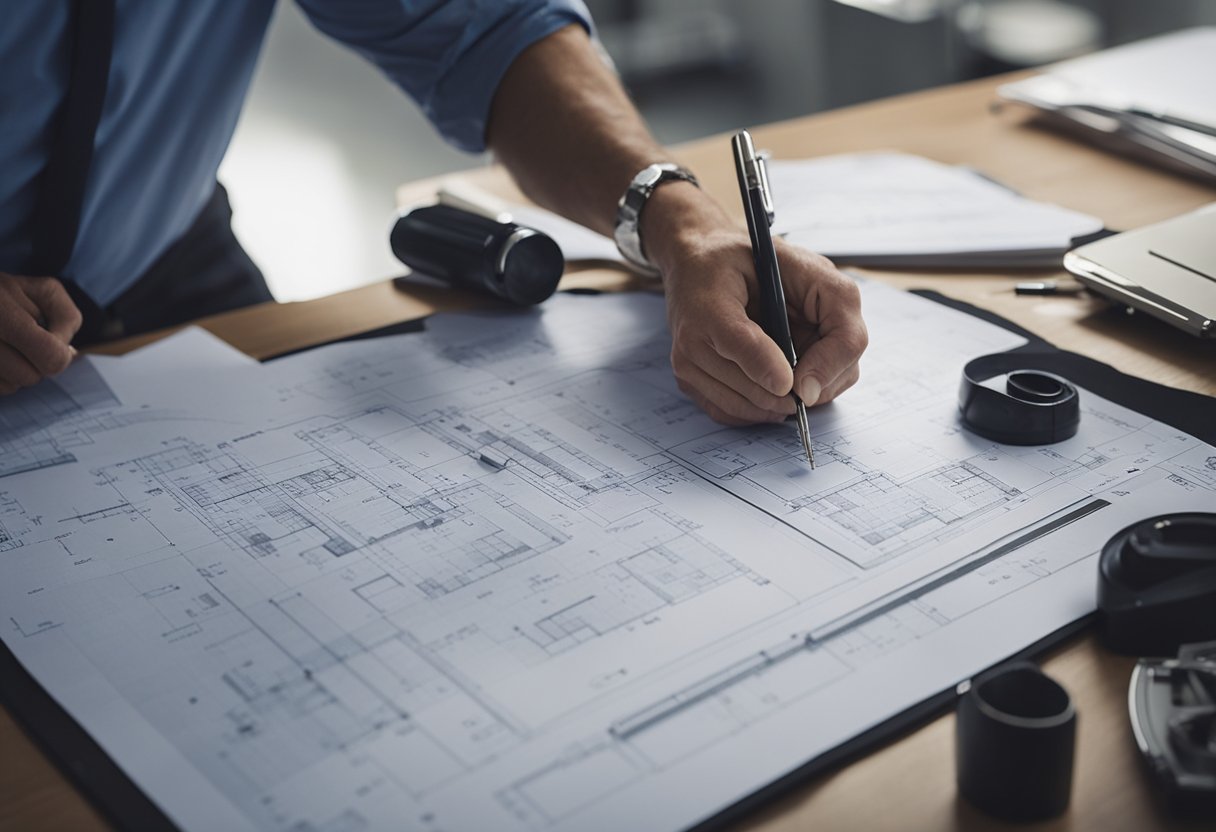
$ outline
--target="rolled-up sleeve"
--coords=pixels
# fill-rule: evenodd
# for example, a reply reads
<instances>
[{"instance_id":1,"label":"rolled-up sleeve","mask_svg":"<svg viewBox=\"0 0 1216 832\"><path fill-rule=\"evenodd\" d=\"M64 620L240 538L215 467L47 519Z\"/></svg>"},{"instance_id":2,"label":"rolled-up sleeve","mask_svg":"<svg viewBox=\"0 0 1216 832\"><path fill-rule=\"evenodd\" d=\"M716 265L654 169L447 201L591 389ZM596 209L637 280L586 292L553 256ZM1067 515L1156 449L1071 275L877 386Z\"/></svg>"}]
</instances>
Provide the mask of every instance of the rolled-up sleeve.
<instances>
[{"instance_id":1,"label":"rolled-up sleeve","mask_svg":"<svg viewBox=\"0 0 1216 832\"><path fill-rule=\"evenodd\" d=\"M346 44L374 63L418 103L426 115L450 144L475 153L484 150L486 125L493 96L510 63L529 45L574 22L592 32L591 16L581 0L296 0L318 30Z\"/></svg>"}]
</instances>

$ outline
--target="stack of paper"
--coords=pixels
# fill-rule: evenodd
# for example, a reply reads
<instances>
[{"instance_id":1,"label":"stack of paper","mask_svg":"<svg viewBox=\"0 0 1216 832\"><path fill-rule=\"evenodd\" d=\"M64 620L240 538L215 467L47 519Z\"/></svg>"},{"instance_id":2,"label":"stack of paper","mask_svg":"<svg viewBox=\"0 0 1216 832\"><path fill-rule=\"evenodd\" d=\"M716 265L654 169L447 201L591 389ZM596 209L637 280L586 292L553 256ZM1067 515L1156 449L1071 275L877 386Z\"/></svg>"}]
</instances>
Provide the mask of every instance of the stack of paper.
<instances>
[{"instance_id":1,"label":"stack of paper","mask_svg":"<svg viewBox=\"0 0 1216 832\"><path fill-rule=\"evenodd\" d=\"M776 209L774 232L843 264L891 267L1002 268L1059 267L1063 253L1104 228L1099 218L1026 199L974 171L907 154L886 152L830 156L808 160L770 162L769 168ZM601 260L625 263L612 240L540 207L517 205L463 185L459 192L440 190L441 201L496 218L511 220L547 233L560 245L567 261Z\"/></svg>"},{"instance_id":2,"label":"stack of paper","mask_svg":"<svg viewBox=\"0 0 1216 832\"><path fill-rule=\"evenodd\" d=\"M1006 101L1028 105L1058 124L1112 149L1146 157L1187 173L1216 178L1216 97L1212 93L1212 80L1216 75L1216 27L1201 27L1131 44L1053 66L1047 73L1000 87L997 94Z\"/></svg>"},{"instance_id":3,"label":"stack of paper","mask_svg":"<svg viewBox=\"0 0 1216 832\"><path fill-rule=\"evenodd\" d=\"M1103 222L1094 216L1027 199L969 169L906 154L883 152L823 157L810 160L770 162L769 169L776 214L774 230L792 242L828 256L841 264L893 267L998 268L1058 267L1063 254L1081 239L1101 231Z\"/></svg>"}]
</instances>

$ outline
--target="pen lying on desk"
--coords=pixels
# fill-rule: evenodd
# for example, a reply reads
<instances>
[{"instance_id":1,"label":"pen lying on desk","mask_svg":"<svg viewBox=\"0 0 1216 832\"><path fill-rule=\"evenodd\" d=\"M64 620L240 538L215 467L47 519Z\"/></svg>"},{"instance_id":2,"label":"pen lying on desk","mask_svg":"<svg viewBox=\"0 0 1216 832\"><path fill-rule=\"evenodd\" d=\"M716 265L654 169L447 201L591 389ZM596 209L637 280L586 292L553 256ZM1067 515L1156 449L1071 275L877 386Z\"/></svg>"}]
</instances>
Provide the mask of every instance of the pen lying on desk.
<instances>
[{"instance_id":1,"label":"pen lying on desk","mask_svg":"<svg viewBox=\"0 0 1216 832\"><path fill-rule=\"evenodd\" d=\"M775 250L770 229L775 215L764 159L757 154L750 134L745 129L732 136L732 146L742 199L747 220L761 302L761 327L783 352L792 368L796 367L797 355L790 330L783 288ZM815 467L806 406L795 393L794 397L799 435L809 464Z\"/></svg>"}]
</instances>

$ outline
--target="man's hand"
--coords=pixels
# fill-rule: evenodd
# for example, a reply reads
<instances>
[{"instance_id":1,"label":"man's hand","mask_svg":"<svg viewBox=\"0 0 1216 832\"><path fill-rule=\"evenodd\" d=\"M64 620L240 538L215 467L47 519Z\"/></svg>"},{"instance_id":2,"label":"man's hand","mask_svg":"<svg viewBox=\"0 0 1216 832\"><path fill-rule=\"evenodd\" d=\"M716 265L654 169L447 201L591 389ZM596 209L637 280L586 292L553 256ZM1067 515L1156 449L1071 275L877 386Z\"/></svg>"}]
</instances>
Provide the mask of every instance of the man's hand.
<instances>
[{"instance_id":1,"label":"man's hand","mask_svg":"<svg viewBox=\"0 0 1216 832\"><path fill-rule=\"evenodd\" d=\"M828 401L858 380L858 357L868 344L856 286L824 258L778 243L778 254L799 362L793 373L780 349L750 318L759 297L747 232L706 194L685 181L660 185L641 212L639 231L645 254L663 273L674 345L671 362L682 389L719 422L734 424L781 420L793 411L792 390L809 405ZM570 26L530 46L512 63L494 97L487 132L488 143L532 200L611 237L619 199L636 173L651 164L672 159L650 134L619 83L579 26ZM729 166L729 149L723 140L720 164Z\"/></svg>"},{"instance_id":2,"label":"man's hand","mask_svg":"<svg viewBox=\"0 0 1216 832\"><path fill-rule=\"evenodd\" d=\"M77 352L69 343L82 324L82 315L59 280L48 277L27 277L0 273L0 395L10 394L21 388L34 385L43 378L57 374L67 367Z\"/></svg>"},{"instance_id":3,"label":"man's hand","mask_svg":"<svg viewBox=\"0 0 1216 832\"><path fill-rule=\"evenodd\" d=\"M688 185L672 183L659 188L644 211L656 211L650 218L643 214L643 231L653 235L652 258L662 267L673 343L672 366L680 388L717 421L729 425L782 421L794 411L792 391L808 406L828 402L859 380L858 361L868 342L856 284L838 271L827 259L777 240L778 257L799 365L792 371L782 351L754 321L760 300L748 235L701 206L708 202Z\"/></svg>"}]
</instances>

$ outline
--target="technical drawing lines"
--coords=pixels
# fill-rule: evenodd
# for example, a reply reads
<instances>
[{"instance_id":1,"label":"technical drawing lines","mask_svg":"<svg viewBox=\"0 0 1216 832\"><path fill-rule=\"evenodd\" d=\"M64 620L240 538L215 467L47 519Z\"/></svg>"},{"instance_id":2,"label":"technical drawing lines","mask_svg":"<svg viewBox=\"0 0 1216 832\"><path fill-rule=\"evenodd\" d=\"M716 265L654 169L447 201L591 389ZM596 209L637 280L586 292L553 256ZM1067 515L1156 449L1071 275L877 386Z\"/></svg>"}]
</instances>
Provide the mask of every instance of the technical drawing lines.
<instances>
[{"instance_id":1,"label":"technical drawing lines","mask_svg":"<svg viewBox=\"0 0 1216 832\"><path fill-rule=\"evenodd\" d=\"M337 465L330 465L275 483L293 498L298 499L306 496L323 492L354 479L354 475Z\"/></svg>"},{"instance_id":2,"label":"technical drawing lines","mask_svg":"<svg viewBox=\"0 0 1216 832\"><path fill-rule=\"evenodd\" d=\"M931 536L1018 496L1021 492L968 462L943 465L900 484L884 473L871 473L828 492L812 495L799 505L865 543L864 558L850 557L861 566L869 567L900 554Z\"/></svg>"},{"instance_id":3,"label":"technical drawing lines","mask_svg":"<svg viewBox=\"0 0 1216 832\"><path fill-rule=\"evenodd\" d=\"M596 742L588 740L569 748L557 759L517 780L495 794L496 799L505 810L534 828L548 826L652 772L654 767L631 752L630 746L615 742Z\"/></svg>"},{"instance_id":4,"label":"technical drawing lines","mask_svg":"<svg viewBox=\"0 0 1216 832\"><path fill-rule=\"evenodd\" d=\"M474 416L453 408L436 412L422 426L427 433L467 452L492 453L495 457L505 459L516 475L525 480L546 495L570 508L584 508L591 497L618 488L622 481L620 473L588 453L542 426L531 424L520 425L515 431L500 428Z\"/></svg>"},{"instance_id":5,"label":"technical drawing lines","mask_svg":"<svg viewBox=\"0 0 1216 832\"><path fill-rule=\"evenodd\" d=\"M793 447L785 448L778 442L772 441L778 438L769 431L757 431L749 436L736 436L732 433L719 432L672 450L685 462L706 476L715 479L729 479L751 469L785 458L792 453Z\"/></svg>"},{"instance_id":6,"label":"technical drawing lines","mask_svg":"<svg viewBox=\"0 0 1216 832\"><path fill-rule=\"evenodd\" d=\"M355 478L339 481L333 467L318 461L307 467L303 474L287 478L288 488L281 487L251 468L230 449L209 449L189 442L115 467L137 470L237 549L258 558L282 554L306 555L315 551L339 558L358 547L333 523L306 504L307 489L302 486L311 476L315 481L312 493L316 493L318 484L334 480L333 488Z\"/></svg>"},{"instance_id":7,"label":"technical drawing lines","mask_svg":"<svg viewBox=\"0 0 1216 832\"><path fill-rule=\"evenodd\" d=\"M768 583L765 579L751 572L716 546L692 534L682 534L599 568L592 573L586 595L525 625L515 625L515 631L553 656L632 623L662 609L698 596L715 587L738 578L746 578L758 584Z\"/></svg>"},{"instance_id":8,"label":"technical drawing lines","mask_svg":"<svg viewBox=\"0 0 1216 832\"><path fill-rule=\"evenodd\" d=\"M36 521L29 517L21 504L16 498L5 492L0 492L0 552L14 549L25 544L23 538Z\"/></svg>"},{"instance_id":9,"label":"technical drawing lines","mask_svg":"<svg viewBox=\"0 0 1216 832\"><path fill-rule=\"evenodd\" d=\"M609 568L617 572L619 583L614 586L604 586L597 594L591 595L535 621L527 626L517 626L515 630L551 655L562 653L582 643L601 636L658 610L666 605L662 599L616 566Z\"/></svg>"},{"instance_id":10,"label":"technical drawing lines","mask_svg":"<svg viewBox=\"0 0 1216 832\"><path fill-rule=\"evenodd\" d=\"M534 366L530 360L553 354L554 347L541 330L537 329L532 332L530 337L523 337L513 328L505 328L499 332L491 334L479 340L458 344L451 344L441 347L438 354L444 359L476 370L494 366L502 370L506 365L521 370ZM526 370L518 375L522 377L528 374Z\"/></svg>"},{"instance_id":11,"label":"technical drawing lines","mask_svg":"<svg viewBox=\"0 0 1216 832\"><path fill-rule=\"evenodd\" d=\"M82 361L74 364L60 376L9 395L0 400L0 440L9 440L50 425L68 416L120 405L112 390L90 362Z\"/></svg>"},{"instance_id":12,"label":"technical drawing lines","mask_svg":"<svg viewBox=\"0 0 1216 832\"><path fill-rule=\"evenodd\" d=\"M1096 469L1111 461L1109 457L1097 449L1090 448L1078 458L1074 459L1062 455L1050 447L1036 449L1039 454L1058 464L1049 471L1055 477L1065 477L1077 471L1085 469Z\"/></svg>"},{"instance_id":13,"label":"technical drawing lines","mask_svg":"<svg viewBox=\"0 0 1216 832\"><path fill-rule=\"evenodd\" d=\"M91 441L83 429L91 416L121 403L90 361L79 361L55 379L48 379L33 387L23 389L0 399L0 477L76 462L77 458L70 450L71 446Z\"/></svg>"},{"instance_id":14,"label":"technical drawing lines","mask_svg":"<svg viewBox=\"0 0 1216 832\"><path fill-rule=\"evenodd\" d=\"M62 449L53 438L24 437L18 439L0 440L0 477L4 477L76 462L77 458L74 454Z\"/></svg>"},{"instance_id":15,"label":"technical drawing lines","mask_svg":"<svg viewBox=\"0 0 1216 832\"><path fill-rule=\"evenodd\" d=\"M429 598L437 598L477 582L514 564L565 543L569 536L506 497L481 484L474 484L439 497L425 498L407 508L419 519L384 547L391 553L402 554L396 563L399 574L410 574L416 586Z\"/></svg>"}]
</instances>

